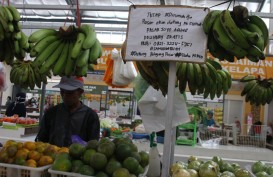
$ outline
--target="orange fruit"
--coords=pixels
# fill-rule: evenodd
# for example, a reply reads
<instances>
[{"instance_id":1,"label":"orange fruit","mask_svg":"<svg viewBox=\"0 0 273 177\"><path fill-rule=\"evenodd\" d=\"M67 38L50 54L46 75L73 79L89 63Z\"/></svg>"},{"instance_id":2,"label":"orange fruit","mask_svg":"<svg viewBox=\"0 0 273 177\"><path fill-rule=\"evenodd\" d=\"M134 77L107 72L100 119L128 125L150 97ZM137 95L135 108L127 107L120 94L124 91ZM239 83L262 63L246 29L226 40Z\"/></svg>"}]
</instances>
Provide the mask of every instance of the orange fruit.
<instances>
[{"instance_id":1,"label":"orange fruit","mask_svg":"<svg viewBox=\"0 0 273 177\"><path fill-rule=\"evenodd\" d=\"M23 147L23 143L22 142L18 142L17 144L17 148L20 149L24 148Z\"/></svg>"},{"instance_id":2,"label":"orange fruit","mask_svg":"<svg viewBox=\"0 0 273 177\"><path fill-rule=\"evenodd\" d=\"M4 145L4 147L7 147L11 145L16 145L18 143L14 140L7 140Z\"/></svg>"},{"instance_id":3,"label":"orange fruit","mask_svg":"<svg viewBox=\"0 0 273 177\"><path fill-rule=\"evenodd\" d=\"M39 159L38 164L39 166L43 166L48 165L53 163L53 158L50 156L45 155L43 156Z\"/></svg>"},{"instance_id":4,"label":"orange fruit","mask_svg":"<svg viewBox=\"0 0 273 177\"><path fill-rule=\"evenodd\" d=\"M35 150L36 149L36 145L35 142L32 142L28 141L24 143L23 146L25 148L29 150L30 151Z\"/></svg>"},{"instance_id":5,"label":"orange fruit","mask_svg":"<svg viewBox=\"0 0 273 177\"><path fill-rule=\"evenodd\" d=\"M69 148L65 147L61 147L58 151L60 154L60 152L64 152L69 153Z\"/></svg>"},{"instance_id":6,"label":"orange fruit","mask_svg":"<svg viewBox=\"0 0 273 177\"><path fill-rule=\"evenodd\" d=\"M15 157L15 158L19 158L20 157L26 160L28 156L28 151L27 151L23 149L20 149L16 152Z\"/></svg>"},{"instance_id":7,"label":"orange fruit","mask_svg":"<svg viewBox=\"0 0 273 177\"><path fill-rule=\"evenodd\" d=\"M35 160L31 159L30 159L26 161L26 166L33 167L37 167L37 162Z\"/></svg>"},{"instance_id":8,"label":"orange fruit","mask_svg":"<svg viewBox=\"0 0 273 177\"><path fill-rule=\"evenodd\" d=\"M40 157L41 159L42 154L40 152L33 150L35 151L30 151L28 154L28 159L31 159L35 161L39 161Z\"/></svg>"}]
</instances>

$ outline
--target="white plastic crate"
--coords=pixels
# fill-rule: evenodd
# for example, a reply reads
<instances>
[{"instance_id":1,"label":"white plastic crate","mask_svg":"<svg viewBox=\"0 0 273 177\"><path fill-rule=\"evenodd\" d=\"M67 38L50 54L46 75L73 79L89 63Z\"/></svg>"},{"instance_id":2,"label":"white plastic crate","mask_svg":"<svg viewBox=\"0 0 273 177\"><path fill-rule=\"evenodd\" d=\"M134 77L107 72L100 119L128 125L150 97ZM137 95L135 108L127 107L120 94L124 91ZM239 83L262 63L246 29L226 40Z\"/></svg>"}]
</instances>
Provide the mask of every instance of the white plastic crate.
<instances>
[{"instance_id":1,"label":"white plastic crate","mask_svg":"<svg viewBox=\"0 0 273 177\"><path fill-rule=\"evenodd\" d=\"M96 176L92 176L82 175L78 173L66 172L59 171L53 170L50 168L49 167L48 171L51 175L51 177L94 177ZM148 171L148 167L149 166L145 167L145 169L144 173L138 176L139 177L146 177L146 175Z\"/></svg>"},{"instance_id":2,"label":"white plastic crate","mask_svg":"<svg viewBox=\"0 0 273 177\"><path fill-rule=\"evenodd\" d=\"M0 177L48 177L51 175L48 173L48 169L52 166L50 165L49 165L41 167L36 167L38 168L24 166L18 165L8 164L4 163L0 163Z\"/></svg>"}]
</instances>

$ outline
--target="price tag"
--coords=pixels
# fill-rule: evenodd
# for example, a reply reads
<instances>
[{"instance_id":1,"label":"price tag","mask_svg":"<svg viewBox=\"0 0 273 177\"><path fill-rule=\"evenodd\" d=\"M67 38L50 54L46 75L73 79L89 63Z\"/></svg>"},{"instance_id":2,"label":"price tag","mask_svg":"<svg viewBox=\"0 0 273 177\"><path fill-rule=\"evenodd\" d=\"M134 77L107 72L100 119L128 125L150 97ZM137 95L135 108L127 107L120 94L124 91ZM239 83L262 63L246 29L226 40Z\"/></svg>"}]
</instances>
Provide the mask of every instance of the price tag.
<instances>
[{"instance_id":1,"label":"price tag","mask_svg":"<svg viewBox=\"0 0 273 177\"><path fill-rule=\"evenodd\" d=\"M206 53L207 35L203 32L202 25L203 21L208 12L202 8L183 6L157 6L141 5L139 6L130 6L128 27L127 30L127 42L126 47L125 60L134 60L167 61L184 61L201 63L205 61Z\"/></svg>"}]
</instances>

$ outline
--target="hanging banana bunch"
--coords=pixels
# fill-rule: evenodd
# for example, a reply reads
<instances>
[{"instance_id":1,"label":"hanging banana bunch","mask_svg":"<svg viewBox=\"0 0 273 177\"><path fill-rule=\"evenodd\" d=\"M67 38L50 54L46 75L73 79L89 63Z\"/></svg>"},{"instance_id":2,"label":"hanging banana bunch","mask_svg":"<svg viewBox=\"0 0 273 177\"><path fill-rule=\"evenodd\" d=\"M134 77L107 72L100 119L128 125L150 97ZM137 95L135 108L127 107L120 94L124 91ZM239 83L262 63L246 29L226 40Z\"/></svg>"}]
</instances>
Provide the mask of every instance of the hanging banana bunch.
<instances>
[{"instance_id":1,"label":"hanging banana bunch","mask_svg":"<svg viewBox=\"0 0 273 177\"><path fill-rule=\"evenodd\" d=\"M181 62L177 62L177 70L176 74L177 78L177 85L179 88L181 94L185 92L188 85L188 87L192 95L203 94L203 98L209 98L213 100L215 96L219 98L222 94L226 94L231 86L232 82L232 79L228 71L224 70L218 61L208 58L204 64L192 63ZM169 62L163 61L136 61L137 66L140 74L153 88L157 90L161 90L164 96L167 94L168 86L168 82Z\"/></svg>"},{"instance_id":2,"label":"hanging banana bunch","mask_svg":"<svg viewBox=\"0 0 273 177\"><path fill-rule=\"evenodd\" d=\"M3 62L7 63L8 65L12 65L16 57L19 60L23 60L27 54L25 53L29 51L29 47L28 38L21 30L21 24L19 23L20 19L20 15L16 8L14 6L8 5L10 6L0 6L0 49L1 47L0 54L0 61Z\"/></svg>"},{"instance_id":3,"label":"hanging banana bunch","mask_svg":"<svg viewBox=\"0 0 273 177\"><path fill-rule=\"evenodd\" d=\"M35 86L41 88L42 81L44 83L47 83L47 77L48 75L40 73L38 67L35 66L32 61L28 60L29 61L24 61L16 60L13 65L11 69L10 76L10 81L16 85L21 86L19 87L27 89L29 88L33 90Z\"/></svg>"},{"instance_id":4,"label":"hanging banana bunch","mask_svg":"<svg viewBox=\"0 0 273 177\"><path fill-rule=\"evenodd\" d=\"M257 62L260 60L264 60L265 58L264 50L268 43L269 39L269 34L268 29L264 21L259 17L255 15L248 15L248 9L240 5L238 6L234 6L233 11L225 10L221 11L217 10L210 11L205 18L203 24L203 28L204 32L208 35L208 40L207 47L212 55L217 58L221 60L226 60L233 63L235 58L240 59L247 58L253 62Z\"/></svg>"},{"instance_id":5,"label":"hanging banana bunch","mask_svg":"<svg viewBox=\"0 0 273 177\"><path fill-rule=\"evenodd\" d=\"M259 76L251 75L247 75L240 79L240 83L241 82L245 83L243 90L241 93L241 96L245 96L245 100L246 102L250 102L251 106L255 104L256 106L268 104L272 101L273 97L273 89L272 78L267 79L263 79Z\"/></svg>"},{"instance_id":6,"label":"hanging banana bunch","mask_svg":"<svg viewBox=\"0 0 273 177\"><path fill-rule=\"evenodd\" d=\"M84 24L79 27L72 25L68 27L62 27L58 30L52 29L43 29L36 31L29 36L29 41L32 46L30 52L30 56L34 58L34 65L38 67L41 74L48 73L46 72L52 71L53 75L66 76L86 76L88 70L94 71L93 67L97 64L97 60L102 54L102 47L98 39L97 39L95 30L89 25Z\"/></svg>"}]
</instances>

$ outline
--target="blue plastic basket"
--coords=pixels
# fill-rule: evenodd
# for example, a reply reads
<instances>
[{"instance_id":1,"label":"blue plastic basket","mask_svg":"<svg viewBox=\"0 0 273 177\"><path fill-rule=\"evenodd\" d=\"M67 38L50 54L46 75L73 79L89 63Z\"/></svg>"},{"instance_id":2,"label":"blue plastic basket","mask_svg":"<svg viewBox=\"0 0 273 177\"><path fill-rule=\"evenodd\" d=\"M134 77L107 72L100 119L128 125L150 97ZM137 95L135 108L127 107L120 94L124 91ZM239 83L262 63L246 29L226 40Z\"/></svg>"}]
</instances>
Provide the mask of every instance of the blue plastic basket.
<instances>
[{"instance_id":1,"label":"blue plastic basket","mask_svg":"<svg viewBox=\"0 0 273 177\"><path fill-rule=\"evenodd\" d=\"M137 133L133 132L132 131L133 139L146 139L144 138L149 139L149 135L147 134Z\"/></svg>"}]
</instances>

